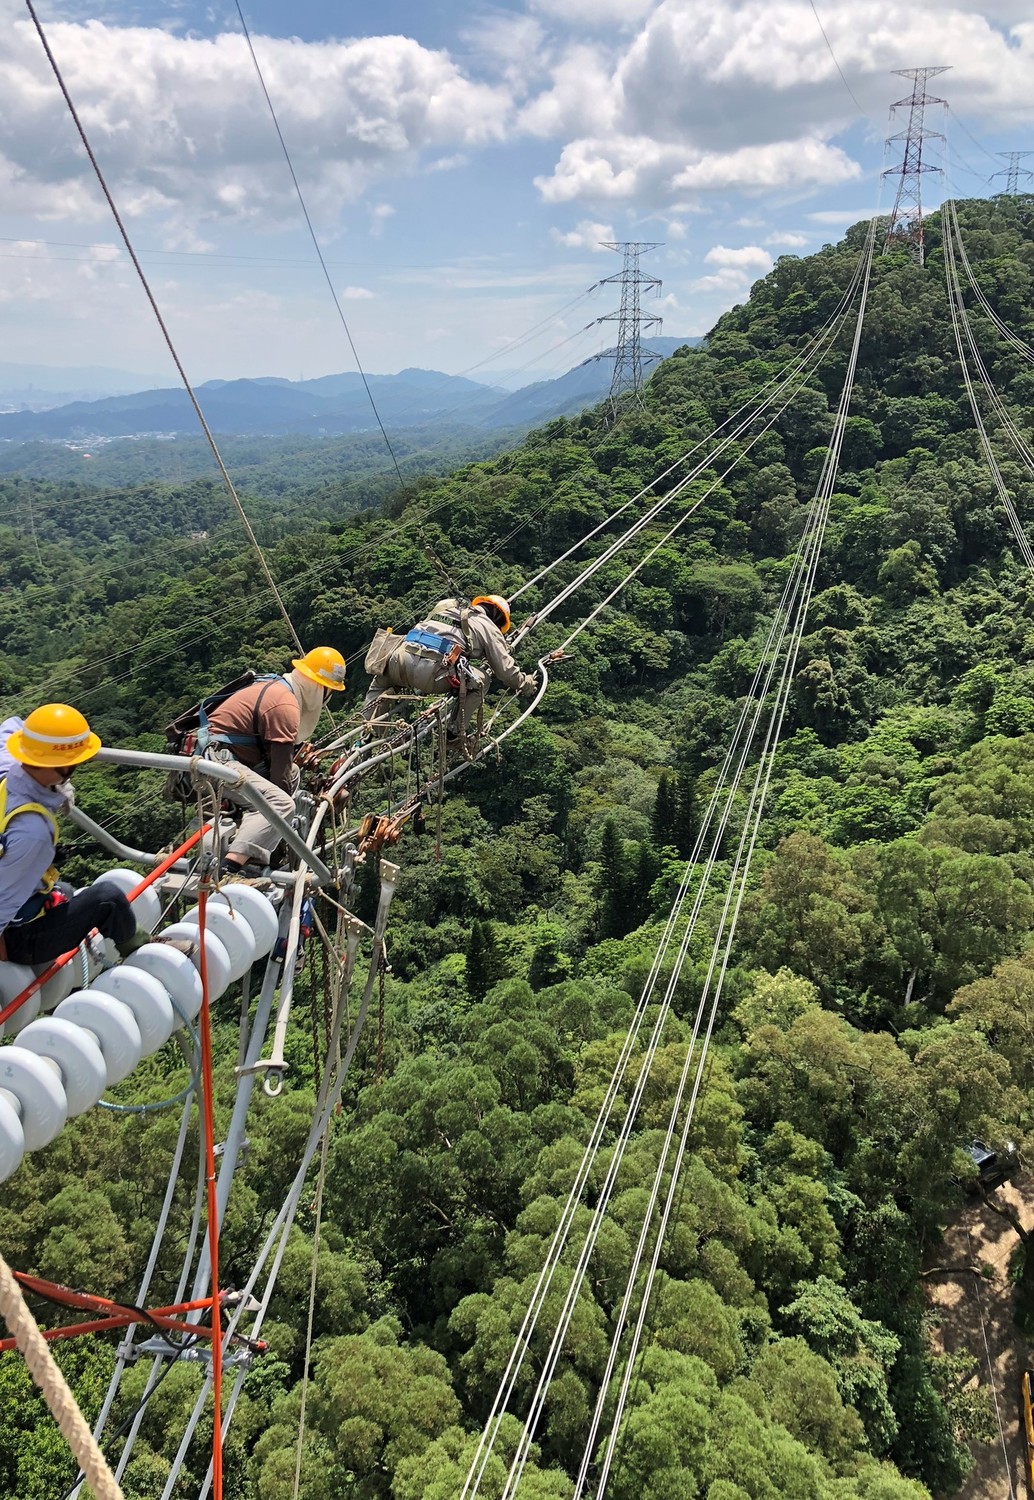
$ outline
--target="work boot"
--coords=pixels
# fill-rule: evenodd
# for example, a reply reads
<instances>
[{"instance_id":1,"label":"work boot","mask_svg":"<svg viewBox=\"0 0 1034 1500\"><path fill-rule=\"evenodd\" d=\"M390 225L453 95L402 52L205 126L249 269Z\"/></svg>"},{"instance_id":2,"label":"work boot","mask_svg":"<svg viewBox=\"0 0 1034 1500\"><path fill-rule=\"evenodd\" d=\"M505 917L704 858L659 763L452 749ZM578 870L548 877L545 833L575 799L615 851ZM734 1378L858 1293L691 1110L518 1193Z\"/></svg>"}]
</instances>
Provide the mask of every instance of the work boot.
<instances>
[{"instance_id":1,"label":"work boot","mask_svg":"<svg viewBox=\"0 0 1034 1500\"><path fill-rule=\"evenodd\" d=\"M176 937L170 938L160 934L148 940L164 944L186 956L192 961L196 960L199 952L199 944L194 940L183 937Z\"/></svg>"},{"instance_id":2,"label":"work boot","mask_svg":"<svg viewBox=\"0 0 1034 1500\"><path fill-rule=\"evenodd\" d=\"M128 939L114 945L123 961L129 958L145 945L153 941L152 934L140 926Z\"/></svg>"}]
</instances>

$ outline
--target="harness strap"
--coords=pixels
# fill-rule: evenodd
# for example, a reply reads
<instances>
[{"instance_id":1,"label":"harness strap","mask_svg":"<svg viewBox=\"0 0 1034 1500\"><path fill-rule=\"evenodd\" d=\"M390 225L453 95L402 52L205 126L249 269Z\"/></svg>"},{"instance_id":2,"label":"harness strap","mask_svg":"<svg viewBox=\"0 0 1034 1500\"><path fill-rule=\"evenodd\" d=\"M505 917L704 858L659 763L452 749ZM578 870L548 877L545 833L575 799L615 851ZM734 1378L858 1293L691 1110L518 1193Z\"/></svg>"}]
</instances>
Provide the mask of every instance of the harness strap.
<instances>
[{"instance_id":1,"label":"harness strap","mask_svg":"<svg viewBox=\"0 0 1034 1500\"><path fill-rule=\"evenodd\" d=\"M36 813L43 817L50 826L53 843L55 848L59 837L59 829L57 819L51 810L36 802L23 803L8 812L7 807L8 790L6 777L0 780L0 858L6 851L9 825L15 817L24 813ZM30 896L10 921L9 926L24 925L42 915L48 897L59 879L59 872L52 863L44 873L37 891Z\"/></svg>"},{"instance_id":2,"label":"harness strap","mask_svg":"<svg viewBox=\"0 0 1034 1500\"><path fill-rule=\"evenodd\" d=\"M263 700L270 687L277 681L282 681L294 697L295 693L293 683L275 674L269 674L263 678L256 678L256 681L264 681L264 685L256 699L253 710L253 732L249 734L218 733L212 734L208 728L208 720L203 703L199 710L200 726L197 739L198 747L203 750L208 744L225 746L244 745L257 747L263 744L259 731L258 714Z\"/></svg>"},{"instance_id":3,"label":"harness strap","mask_svg":"<svg viewBox=\"0 0 1034 1500\"><path fill-rule=\"evenodd\" d=\"M404 638L404 643L412 643L443 655L448 653L458 643L445 637L415 627Z\"/></svg>"}]
</instances>

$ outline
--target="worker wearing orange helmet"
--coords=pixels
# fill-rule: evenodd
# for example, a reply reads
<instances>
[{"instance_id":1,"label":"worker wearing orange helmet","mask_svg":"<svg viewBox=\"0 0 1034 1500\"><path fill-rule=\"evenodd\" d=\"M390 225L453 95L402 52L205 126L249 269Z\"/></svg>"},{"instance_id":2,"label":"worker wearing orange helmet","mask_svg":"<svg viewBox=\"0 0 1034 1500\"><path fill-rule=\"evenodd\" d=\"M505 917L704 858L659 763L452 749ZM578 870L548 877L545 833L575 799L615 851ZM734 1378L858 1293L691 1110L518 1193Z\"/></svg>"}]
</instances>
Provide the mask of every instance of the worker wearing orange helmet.
<instances>
[{"instance_id":1,"label":"worker wearing orange helmet","mask_svg":"<svg viewBox=\"0 0 1034 1500\"><path fill-rule=\"evenodd\" d=\"M58 837L58 818L73 802L71 779L75 767L94 757L102 743L78 709L57 702L38 707L25 718L9 718L0 727L0 959L27 965L41 965L78 946L94 929L128 952L136 942L136 921L125 895L113 884L102 880L67 898L58 888L58 873L53 864Z\"/></svg>"},{"instance_id":2,"label":"worker wearing orange helmet","mask_svg":"<svg viewBox=\"0 0 1034 1500\"><path fill-rule=\"evenodd\" d=\"M285 820L295 813L294 792L299 780L293 750L312 736L329 695L345 689L346 665L342 654L331 646L318 646L292 661L292 670L282 676L259 678L223 700L208 716L208 756L236 766L245 781ZM281 840L277 832L261 814L246 807L239 828L226 853L223 873L234 874L250 860L265 866ZM233 786L221 790L225 799L235 801Z\"/></svg>"},{"instance_id":3,"label":"worker wearing orange helmet","mask_svg":"<svg viewBox=\"0 0 1034 1500\"><path fill-rule=\"evenodd\" d=\"M444 599L403 638L375 674L363 704L363 717L369 721L378 713L378 700L393 687L421 694L450 693L458 700L449 722L449 739L457 744L465 740L485 698L492 676L522 696L533 696L538 685L535 675L524 673L508 650L504 638L511 628L510 604L502 595L476 595L469 605L456 598ZM477 666L482 661L489 671Z\"/></svg>"}]
</instances>

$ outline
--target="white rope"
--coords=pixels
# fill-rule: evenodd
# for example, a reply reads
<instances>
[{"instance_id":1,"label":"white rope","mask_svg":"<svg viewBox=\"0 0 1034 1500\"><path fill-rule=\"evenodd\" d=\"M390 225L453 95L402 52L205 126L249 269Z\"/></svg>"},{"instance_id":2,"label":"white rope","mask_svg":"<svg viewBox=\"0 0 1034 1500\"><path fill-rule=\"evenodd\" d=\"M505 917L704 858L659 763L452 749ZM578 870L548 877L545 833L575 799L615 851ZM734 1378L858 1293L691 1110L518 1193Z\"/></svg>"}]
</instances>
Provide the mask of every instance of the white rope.
<instances>
[{"instance_id":1,"label":"white rope","mask_svg":"<svg viewBox=\"0 0 1034 1500\"><path fill-rule=\"evenodd\" d=\"M123 1494L85 1420L74 1396L55 1361L24 1299L20 1288L4 1257L0 1253L0 1312L73 1455L98 1500L124 1500Z\"/></svg>"}]
</instances>

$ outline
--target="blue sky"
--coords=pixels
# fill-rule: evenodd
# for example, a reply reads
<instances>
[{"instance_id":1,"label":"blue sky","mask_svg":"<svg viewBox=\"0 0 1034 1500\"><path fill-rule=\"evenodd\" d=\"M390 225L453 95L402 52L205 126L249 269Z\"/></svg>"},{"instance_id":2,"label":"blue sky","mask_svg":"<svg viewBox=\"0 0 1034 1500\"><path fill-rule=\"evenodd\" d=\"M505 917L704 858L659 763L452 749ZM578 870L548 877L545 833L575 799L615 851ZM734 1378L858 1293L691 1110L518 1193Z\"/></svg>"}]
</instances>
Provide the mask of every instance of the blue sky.
<instances>
[{"instance_id":1,"label":"blue sky","mask_svg":"<svg viewBox=\"0 0 1034 1500\"><path fill-rule=\"evenodd\" d=\"M600 239L663 241L643 267L664 280L658 306L666 334L700 334L784 253L807 254L877 206L889 103L909 88L890 69L943 62L953 67L935 86L952 104L930 122L949 134L954 191L986 194L996 151L1034 146L1034 27L1019 0L814 0L846 83L840 77L809 0L511 0L507 3L381 0L378 6L250 0L244 12L360 357L371 372L420 365L491 378L496 370L558 373L607 342L607 329L587 326L614 304L613 289L581 295L620 264ZM351 367L351 355L317 264L231 4L37 0L41 16L193 378L322 374ZM20 3L0 0L6 46L0 60L0 340L4 359L61 365L106 364L158 374L170 365ZM946 190L931 177L932 202Z\"/></svg>"}]
</instances>

